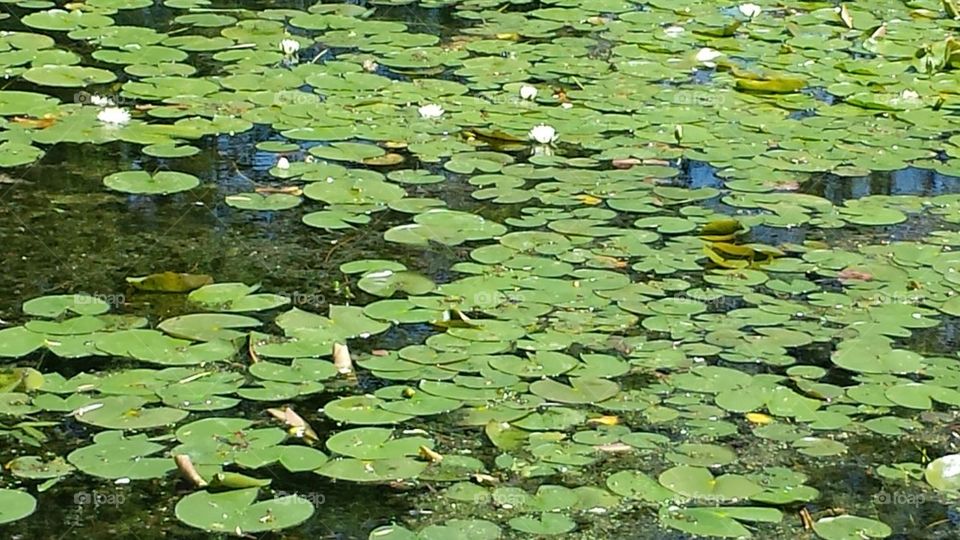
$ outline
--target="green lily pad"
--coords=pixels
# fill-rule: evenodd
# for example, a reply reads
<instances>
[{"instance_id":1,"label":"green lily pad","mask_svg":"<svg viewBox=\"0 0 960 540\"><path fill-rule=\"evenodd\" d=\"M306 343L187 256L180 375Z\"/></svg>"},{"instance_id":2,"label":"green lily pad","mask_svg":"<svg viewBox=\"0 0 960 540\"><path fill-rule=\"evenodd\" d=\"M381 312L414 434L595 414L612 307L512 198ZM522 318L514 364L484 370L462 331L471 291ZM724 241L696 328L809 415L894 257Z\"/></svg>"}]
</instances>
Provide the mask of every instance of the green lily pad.
<instances>
[{"instance_id":1,"label":"green lily pad","mask_svg":"<svg viewBox=\"0 0 960 540\"><path fill-rule=\"evenodd\" d=\"M31 13L23 18L23 23L32 28L57 31L66 31L81 28L88 28L108 26L115 22L110 17L97 13L88 13L83 10L73 10L69 11L58 9L48 10Z\"/></svg>"},{"instance_id":2,"label":"green lily pad","mask_svg":"<svg viewBox=\"0 0 960 540\"><path fill-rule=\"evenodd\" d=\"M170 335L178 338L205 341L223 340L228 341L244 337L246 332L235 329L247 329L259 326L261 322L256 319L244 316L228 314L196 313L165 319L157 327ZM275 303L272 298L270 304Z\"/></svg>"},{"instance_id":3,"label":"green lily pad","mask_svg":"<svg viewBox=\"0 0 960 540\"><path fill-rule=\"evenodd\" d=\"M841 343L832 358L835 364L849 370L866 373L908 373L918 371L922 365L922 356L914 352L903 349L894 349L884 340L851 340Z\"/></svg>"},{"instance_id":4,"label":"green lily pad","mask_svg":"<svg viewBox=\"0 0 960 540\"><path fill-rule=\"evenodd\" d=\"M281 458L283 449L277 445L288 436L282 429L274 427L251 429L252 421L239 418L226 418L210 417L187 424L177 429L176 437L182 443L171 451L172 455L185 454L190 456L193 463L199 467L201 471L220 472L220 467L234 463L249 468L255 468L272 464Z\"/></svg>"},{"instance_id":5,"label":"green lily pad","mask_svg":"<svg viewBox=\"0 0 960 540\"><path fill-rule=\"evenodd\" d=\"M104 184L111 189L127 193L151 195L156 194L164 195L189 190L198 186L200 182L195 176L184 173L169 171L161 171L152 175L145 171L125 171L111 174L103 179Z\"/></svg>"},{"instance_id":6,"label":"green lily pad","mask_svg":"<svg viewBox=\"0 0 960 540\"><path fill-rule=\"evenodd\" d=\"M274 193L265 195L258 193L240 193L232 195L225 196L225 203L233 207L246 210L267 211L280 211L290 209L297 206L302 202L301 198L294 195L282 193Z\"/></svg>"},{"instance_id":7,"label":"green lily pad","mask_svg":"<svg viewBox=\"0 0 960 540\"><path fill-rule=\"evenodd\" d=\"M36 499L31 495L23 491L11 489L0 489L0 524L8 523L22 519L34 513L36 509Z\"/></svg>"},{"instance_id":8,"label":"green lily pad","mask_svg":"<svg viewBox=\"0 0 960 540\"><path fill-rule=\"evenodd\" d=\"M127 478L134 479L149 479L162 477L176 468L171 458L150 457L164 449L163 445L149 441L146 435L137 435L126 437L120 431L108 431L94 435L94 443L71 452L67 457L68 462L86 474L109 479Z\"/></svg>"},{"instance_id":9,"label":"green lily pad","mask_svg":"<svg viewBox=\"0 0 960 540\"><path fill-rule=\"evenodd\" d=\"M218 283L204 286L191 292L188 296L189 300L211 310L233 312L263 311L284 306L290 304L290 299L281 295L269 294L254 294L260 286L248 286L242 283Z\"/></svg>"},{"instance_id":10,"label":"green lily pad","mask_svg":"<svg viewBox=\"0 0 960 540\"><path fill-rule=\"evenodd\" d=\"M61 457L55 458L49 461L45 461L41 458L37 456L21 456L10 461L6 464L6 468L13 474L18 477L35 479L43 479L58 478L69 474L76 469Z\"/></svg>"},{"instance_id":11,"label":"green lily pad","mask_svg":"<svg viewBox=\"0 0 960 540\"><path fill-rule=\"evenodd\" d=\"M110 311L110 304L102 298L81 294L72 295L57 295L35 298L24 303L22 309L25 314L38 317L53 318L58 318L69 312L79 315L99 315Z\"/></svg>"},{"instance_id":12,"label":"green lily pad","mask_svg":"<svg viewBox=\"0 0 960 540\"><path fill-rule=\"evenodd\" d=\"M116 80L116 75L109 71L99 68L79 66L57 65L46 65L29 69L22 74L25 79L35 84L43 86L82 88L93 85L110 83Z\"/></svg>"},{"instance_id":13,"label":"green lily pad","mask_svg":"<svg viewBox=\"0 0 960 540\"><path fill-rule=\"evenodd\" d=\"M530 392L549 400L561 403L585 404L599 403L616 395L621 388L617 383L603 379L580 377L570 377L570 386L548 379L531 383Z\"/></svg>"},{"instance_id":14,"label":"green lily pad","mask_svg":"<svg viewBox=\"0 0 960 540\"><path fill-rule=\"evenodd\" d=\"M91 341L98 351L115 356L129 357L148 362L167 365L188 365L227 360L236 353L236 348L231 344L221 339L195 345L185 340L172 338L154 330L138 329L130 329L107 333L98 333Z\"/></svg>"},{"instance_id":15,"label":"green lily pad","mask_svg":"<svg viewBox=\"0 0 960 540\"><path fill-rule=\"evenodd\" d=\"M685 466L678 466L667 470L660 475L659 480L662 485L683 496L690 499L705 501L733 501L747 499L761 492L763 488L742 476L729 474L716 477L706 468Z\"/></svg>"},{"instance_id":16,"label":"green lily pad","mask_svg":"<svg viewBox=\"0 0 960 540\"><path fill-rule=\"evenodd\" d=\"M372 540L436 540L449 539L488 540L498 540L501 536L501 528L490 521L479 519L451 519L442 524L436 524L427 526L418 533L414 533L402 527L395 525L384 526L374 529L368 537Z\"/></svg>"},{"instance_id":17,"label":"green lily pad","mask_svg":"<svg viewBox=\"0 0 960 540\"><path fill-rule=\"evenodd\" d=\"M310 518L314 512L314 506L307 500L294 495L256 502L258 489L254 487L217 493L206 491L199 491L186 496L177 503L175 512L178 519L188 525L205 531L235 534L244 534L280 530L296 526Z\"/></svg>"},{"instance_id":18,"label":"green lily pad","mask_svg":"<svg viewBox=\"0 0 960 540\"><path fill-rule=\"evenodd\" d=\"M736 459L736 454L729 448L722 446L710 444L685 443L680 445L672 452L666 454L667 459L678 464L705 467L712 467L734 462Z\"/></svg>"},{"instance_id":19,"label":"green lily pad","mask_svg":"<svg viewBox=\"0 0 960 540\"><path fill-rule=\"evenodd\" d=\"M383 297L391 297L397 290L413 295L425 294L433 290L435 286L434 282L427 277L413 271L394 271L389 269L366 273L357 283L358 287L368 293Z\"/></svg>"},{"instance_id":20,"label":"green lily pad","mask_svg":"<svg viewBox=\"0 0 960 540\"><path fill-rule=\"evenodd\" d=\"M382 408L383 400L372 396L352 396L338 399L327 403L322 411L333 420L350 424L367 425L394 424L411 419L414 415L392 412Z\"/></svg>"},{"instance_id":21,"label":"green lily pad","mask_svg":"<svg viewBox=\"0 0 960 540\"><path fill-rule=\"evenodd\" d=\"M279 458L279 463L290 472L300 472L316 470L329 460L328 456L317 449L304 446L283 446Z\"/></svg>"},{"instance_id":22,"label":"green lily pad","mask_svg":"<svg viewBox=\"0 0 960 540\"><path fill-rule=\"evenodd\" d=\"M22 326L18 326L0 330L0 357L21 357L35 351L44 345L46 342L44 335L32 332Z\"/></svg>"},{"instance_id":23,"label":"green lily pad","mask_svg":"<svg viewBox=\"0 0 960 540\"><path fill-rule=\"evenodd\" d=\"M660 509L660 521L668 526L691 534L715 537L746 538L752 537L750 530L743 526L739 521L777 523L782 519L782 515L777 509L754 507L702 508L681 508L672 507Z\"/></svg>"},{"instance_id":24,"label":"green lily pad","mask_svg":"<svg viewBox=\"0 0 960 540\"><path fill-rule=\"evenodd\" d=\"M416 478L427 467L427 463L407 457L394 457L394 458L371 460L363 460L351 458L340 458L329 461L315 472L321 475L336 479L358 482L373 482L377 483L403 479L409 479Z\"/></svg>"},{"instance_id":25,"label":"green lily pad","mask_svg":"<svg viewBox=\"0 0 960 540\"><path fill-rule=\"evenodd\" d=\"M161 158L176 158L193 156L200 152L199 148L190 145L162 144L157 144L149 145L143 148L143 152L150 156Z\"/></svg>"},{"instance_id":26,"label":"green lily pad","mask_svg":"<svg viewBox=\"0 0 960 540\"><path fill-rule=\"evenodd\" d=\"M886 538L892 534L891 528L882 522L877 520L847 515L821 518L813 526L814 532L821 538L825 540L859 540L869 538Z\"/></svg>"},{"instance_id":27,"label":"green lily pad","mask_svg":"<svg viewBox=\"0 0 960 540\"><path fill-rule=\"evenodd\" d=\"M628 499L637 499L649 502L665 502L676 498L676 493L664 487L653 478L639 471L622 471L607 477L606 486L614 493Z\"/></svg>"},{"instance_id":28,"label":"green lily pad","mask_svg":"<svg viewBox=\"0 0 960 540\"><path fill-rule=\"evenodd\" d=\"M182 420L189 414L185 411L167 407L147 407L148 400L134 396L111 397L97 400L90 407L98 406L97 408L76 416L79 421L107 429L122 430L134 430L151 428L174 424Z\"/></svg>"},{"instance_id":29,"label":"green lily pad","mask_svg":"<svg viewBox=\"0 0 960 540\"><path fill-rule=\"evenodd\" d=\"M16 167L29 164L35 162L44 155L44 151L31 145L12 142L5 142L0 145L0 167Z\"/></svg>"},{"instance_id":30,"label":"green lily pad","mask_svg":"<svg viewBox=\"0 0 960 540\"><path fill-rule=\"evenodd\" d=\"M179 273L169 271L140 277L127 277L126 281L138 290L153 292L169 292L173 293L188 292L195 289L213 282L213 278L209 275L201 274Z\"/></svg>"},{"instance_id":31,"label":"green lily pad","mask_svg":"<svg viewBox=\"0 0 960 540\"><path fill-rule=\"evenodd\" d=\"M394 439L392 430L383 428L357 428L337 433L326 441L326 445L329 450L338 454L363 460L387 459L405 456L418 456L421 445L431 449L434 443L429 439L418 437L406 437Z\"/></svg>"},{"instance_id":32,"label":"green lily pad","mask_svg":"<svg viewBox=\"0 0 960 540\"><path fill-rule=\"evenodd\" d=\"M458 245L468 241L488 239L506 233L507 229L501 224L487 220L474 214L444 209L432 209L418 215L414 219L414 223L395 227L387 231L384 235L385 240L406 244L421 245L427 245L428 241L433 241L450 246Z\"/></svg>"},{"instance_id":33,"label":"green lily pad","mask_svg":"<svg viewBox=\"0 0 960 540\"><path fill-rule=\"evenodd\" d=\"M335 377L338 373L332 361L307 358L295 358L290 365L285 365L271 362L263 361L252 364L248 369L251 374L261 379L280 382L293 383L300 383L314 381L321 381Z\"/></svg>"}]
</instances>

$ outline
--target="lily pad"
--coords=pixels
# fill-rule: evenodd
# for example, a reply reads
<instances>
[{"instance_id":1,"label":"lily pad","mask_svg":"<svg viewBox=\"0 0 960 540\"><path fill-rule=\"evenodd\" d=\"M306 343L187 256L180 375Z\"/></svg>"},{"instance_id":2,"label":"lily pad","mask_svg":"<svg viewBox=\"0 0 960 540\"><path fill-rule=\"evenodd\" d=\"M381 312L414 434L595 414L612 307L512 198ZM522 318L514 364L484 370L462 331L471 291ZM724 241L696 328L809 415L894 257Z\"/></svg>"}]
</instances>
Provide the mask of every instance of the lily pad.
<instances>
[{"instance_id":1,"label":"lily pad","mask_svg":"<svg viewBox=\"0 0 960 540\"><path fill-rule=\"evenodd\" d=\"M886 538L892 534L890 527L878 520L847 515L822 518L813 524L813 530L819 537L825 540L859 540L867 538Z\"/></svg>"},{"instance_id":2,"label":"lily pad","mask_svg":"<svg viewBox=\"0 0 960 540\"><path fill-rule=\"evenodd\" d=\"M171 458L150 457L164 449L163 445L149 441L146 435L134 435L126 438L120 431L108 431L95 435L93 444L75 450L67 456L67 460L78 469L86 474L109 479L127 478L134 479L144 479L161 478L176 468Z\"/></svg>"},{"instance_id":3,"label":"lily pad","mask_svg":"<svg viewBox=\"0 0 960 540\"><path fill-rule=\"evenodd\" d=\"M87 412L76 415L79 421L107 429L122 430L134 430L151 428L174 424L188 416L187 411L166 407L147 407L148 400L134 396L104 398L96 401L88 407L97 407Z\"/></svg>"},{"instance_id":4,"label":"lily pad","mask_svg":"<svg viewBox=\"0 0 960 540\"><path fill-rule=\"evenodd\" d=\"M229 314L197 313L165 319L157 327L170 335L178 338L205 341L223 340L228 341L244 337L246 332L236 329L247 329L259 326L261 324L259 320L249 317Z\"/></svg>"},{"instance_id":5,"label":"lily pad","mask_svg":"<svg viewBox=\"0 0 960 540\"><path fill-rule=\"evenodd\" d=\"M395 458L372 460L368 461L350 458L341 458L332 460L323 465L316 473L331 478L356 482L370 482L379 483L397 480L416 478L427 466L426 462L406 457L393 457Z\"/></svg>"},{"instance_id":6,"label":"lily pad","mask_svg":"<svg viewBox=\"0 0 960 540\"><path fill-rule=\"evenodd\" d=\"M189 190L198 186L200 182L195 176L184 173L169 171L161 171L151 175L145 171L125 171L112 174L103 179L104 184L111 189L127 193L150 195L158 194L163 195Z\"/></svg>"},{"instance_id":7,"label":"lily pad","mask_svg":"<svg viewBox=\"0 0 960 540\"><path fill-rule=\"evenodd\" d=\"M408 420L415 415L392 412L382 408L383 400L372 396L352 396L338 399L327 403L323 410L326 415L334 420L351 424L367 425L394 424Z\"/></svg>"},{"instance_id":8,"label":"lily pad","mask_svg":"<svg viewBox=\"0 0 960 540\"><path fill-rule=\"evenodd\" d=\"M294 195L283 193L262 194L258 193L240 193L232 195L225 196L225 203L233 207L246 210L267 211L280 211L290 209L298 206L301 202L301 198Z\"/></svg>"},{"instance_id":9,"label":"lily pad","mask_svg":"<svg viewBox=\"0 0 960 540\"><path fill-rule=\"evenodd\" d=\"M186 496L177 503L175 512L178 519L188 525L205 531L235 534L244 534L280 530L296 526L310 518L314 512L314 506L307 500L294 495L256 502L258 488L249 488L216 493L205 491L199 491Z\"/></svg>"},{"instance_id":10,"label":"lily pad","mask_svg":"<svg viewBox=\"0 0 960 540\"><path fill-rule=\"evenodd\" d=\"M59 65L46 65L29 69L22 75L25 79L35 84L43 86L82 88L93 85L113 82L116 78L115 74L106 70L92 67Z\"/></svg>"},{"instance_id":11,"label":"lily pad","mask_svg":"<svg viewBox=\"0 0 960 540\"><path fill-rule=\"evenodd\" d=\"M562 403L583 404L599 403L616 395L621 390L617 383L603 379L580 377L570 377L570 386L548 379L535 382L530 387L531 392L546 399Z\"/></svg>"},{"instance_id":12,"label":"lily pad","mask_svg":"<svg viewBox=\"0 0 960 540\"><path fill-rule=\"evenodd\" d=\"M110 311L110 304L102 298L83 294L75 294L73 295L57 295L35 298L24 303L21 308L25 314L39 317L56 318L63 316L68 312L80 315L98 315Z\"/></svg>"},{"instance_id":13,"label":"lily pad","mask_svg":"<svg viewBox=\"0 0 960 540\"><path fill-rule=\"evenodd\" d=\"M31 495L23 491L11 489L0 489L0 524L8 523L22 519L32 514L36 509L36 499Z\"/></svg>"}]
</instances>

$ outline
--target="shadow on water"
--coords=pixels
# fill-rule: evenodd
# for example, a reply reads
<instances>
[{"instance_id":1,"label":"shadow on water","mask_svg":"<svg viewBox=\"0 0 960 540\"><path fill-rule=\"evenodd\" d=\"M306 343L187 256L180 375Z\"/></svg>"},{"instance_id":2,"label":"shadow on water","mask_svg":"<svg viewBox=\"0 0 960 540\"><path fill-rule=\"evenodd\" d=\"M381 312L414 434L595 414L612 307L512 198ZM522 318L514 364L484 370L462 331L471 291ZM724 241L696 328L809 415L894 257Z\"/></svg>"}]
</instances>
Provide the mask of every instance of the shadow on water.
<instances>
[{"instance_id":1,"label":"shadow on water","mask_svg":"<svg viewBox=\"0 0 960 540\"><path fill-rule=\"evenodd\" d=\"M256 129L252 134L206 142L201 153L188 161L182 170L212 181L193 191L164 198L132 196L103 192L101 181L104 171L129 169L133 156L126 145L93 148L85 146L56 147L35 167L9 173L12 184L0 186L8 191L5 205L0 208L0 262L6 270L0 276L0 287L9 292L0 301L1 319L15 318L17 299L59 292L84 292L113 296L127 292L124 278L166 270L207 273L219 280L261 283L269 290L288 293L295 297L321 297L334 302L334 282L340 264L358 258L356 254L383 251L382 231L407 219L407 215L382 212L374 215L372 225L349 233L344 237L301 226L304 209L275 213L260 213L235 210L223 202L225 196L240 191L252 191L254 184L270 185L266 171L274 164L252 148L259 138ZM399 260L432 261L413 248L398 251ZM163 162L141 163L146 170L163 169Z\"/></svg>"}]
</instances>

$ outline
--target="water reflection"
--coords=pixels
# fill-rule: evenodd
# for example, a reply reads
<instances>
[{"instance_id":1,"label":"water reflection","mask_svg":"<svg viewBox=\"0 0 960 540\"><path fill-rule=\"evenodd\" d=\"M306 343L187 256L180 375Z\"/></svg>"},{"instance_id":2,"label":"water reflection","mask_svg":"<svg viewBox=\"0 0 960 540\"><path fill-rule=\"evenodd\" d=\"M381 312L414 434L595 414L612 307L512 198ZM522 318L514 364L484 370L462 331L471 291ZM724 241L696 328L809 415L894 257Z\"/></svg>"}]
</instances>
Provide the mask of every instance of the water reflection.
<instances>
[{"instance_id":1,"label":"water reflection","mask_svg":"<svg viewBox=\"0 0 960 540\"><path fill-rule=\"evenodd\" d=\"M930 169L910 167L897 171L878 171L862 177L844 177L827 173L814 175L800 184L802 192L826 198L836 205L842 205L846 200L857 199L873 195L908 196L933 196L960 192L960 177L945 175ZM678 178L673 180L671 184L687 187L693 189L707 187L724 189L724 180L717 175L718 169L707 162L687 160L682 163L684 173Z\"/></svg>"},{"instance_id":2,"label":"water reflection","mask_svg":"<svg viewBox=\"0 0 960 540\"><path fill-rule=\"evenodd\" d=\"M687 186L694 189L699 188L706 187L723 188L723 180L716 175L717 169L708 163L699 161L686 161L684 164L684 173L688 179Z\"/></svg>"},{"instance_id":3,"label":"water reflection","mask_svg":"<svg viewBox=\"0 0 960 540\"><path fill-rule=\"evenodd\" d=\"M898 171L888 172L874 172L867 176L857 177L841 177L827 174L816 177L804 186L804 191L822 196L835 204L842 204L845 200L861 198L872 195L908 195L931 196L952 193L960 193L960 177L943 175L933 170L909 167Z\"/></svg>"}]
</instances>

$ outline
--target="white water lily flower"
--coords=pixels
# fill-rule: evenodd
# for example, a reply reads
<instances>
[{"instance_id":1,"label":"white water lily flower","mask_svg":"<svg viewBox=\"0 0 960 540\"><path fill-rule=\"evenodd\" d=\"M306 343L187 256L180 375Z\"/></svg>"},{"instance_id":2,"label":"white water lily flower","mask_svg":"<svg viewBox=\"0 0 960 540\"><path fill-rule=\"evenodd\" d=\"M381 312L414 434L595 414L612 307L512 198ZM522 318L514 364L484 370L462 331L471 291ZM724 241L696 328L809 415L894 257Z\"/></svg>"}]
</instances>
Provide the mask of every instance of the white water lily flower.
<instances>
[{"instance_id":1,"label":"white water lily flower","mask_svg":"<svg viewBox=\"0 0 960 540\"><path fill-rule=\"evenodd\" d=\"M705 63L709 63L723 55L722 53L714 49L704 47L700 49L697 53L695 58L698 62Z\"/></svg>"},{"instance_id":2,"label":"white water lily flower","mask_svg":"<svg viewBox=\"0 0 960 540\"><path fill-rule=\"evenodd\" d=\"M298 41L291 39L287 38L280 41L280 47L282 51L285 56L292 56L296 54L300 49L300 45Z\"/></svg>"},{"instance_id":3,"label":"white water lily flower","mask_svg":"<svg viewBox=\"0 0 960 540\"><path fill-rule=\"evenodd\" d=\"M540 144L550 144L556 141L558 136L554 127L545 124L541 124L532 128L528 134L530 139Z\"/></svg>"},{"instance_id":4,"label":"white water lily flower","mask_svg":"<svg viewBox=\"0 0 960 540\"><path fill-rule=\"evenodd\" d=\"M440 105L434 104L428 104L422 106L417 109L421 117L429 119L438 118L442 116L446 112Z\"/></svg>"},{"instance_id":5,"label":"white water lily flower","mask_svg":"<svg viewBox=\"0 0 960 540\"><path fill-rule=\"evenodd\" d=\"M286 170L290 168L290 164L289 160L285 157L282 156L278 158L276 165L277 168L282 170Z\"/></svg>"},{"instance_id":6,"label":"white water lily flower","mask_svg":"<svg viewBox=\"0 0 960 540\"><path fill-rule=\"evenodd\" d=\"M521 99L526 100L532 100L537 97L538 91L536 87L528 85L522 85L519 90L519 95Z\"/></svg>"},{"instance_id":7,"label":"white water lily flower","mask_svg":"<svg viewBox=\"0 0 960 540\"><path fill-rule=\"evenodd\" d=\"M762 12L762 8L758 5L751 3L745 3L738 7L739 11L745 16L751 19L755 18L757 16Z\"/></svg>"},{"instance_id":8,"label":"white water lily flower","mask_svg":"<svg viewBox=\"0 0 960 540\"><path fill-rule=\"evenodd\" d=\"M675 38L679 36L685 32L685 28L678 26L671 26L663 30L665 35L670 38Z\"/></svg>"},{"instance_id":9,"label":"white water lily flower","mask_svg":"<svg viewBox=\"0 0 960 540\"><path fill-rule=\"evenodd\" d=\"M916 101L920 99L920 95L915 91L907 89L901 92L899 96L901 100L908 101Z\"/></svg>"},{"instance_id":10,"label":"white water lily flower","mask_svg":"<svg viewBox=\"0 0 960 540\"><path fill-rule=\"evenodd\" d=\"M944 478L950 478L959 474L960 474L960 455L955 454L942 457L940 460L943 465L941 476Z\"/></svg>"},{"instance_id":11,"label":"white water lily flower","mask_svg":"<svg viewBox=\"0 0 960 540\"><path fill-rule=\"evenodd\" d=\"M128 123L131 118L130 114L126 109L115 107L106 107L99 111L97 115L98 120L106 124L118 126Z\"/></svg>"},{"instance_id":12,"label":"white water lily flower","mask_svg":"<svg viewBox=\"0 0 960 540\"><path fill-rule=\"evenodd\" d=\"M97 95L90 95L89 101L91 104L100 107L104 107L113 106L116 104L109 97Z\"/></svg>"}]
</instances>

